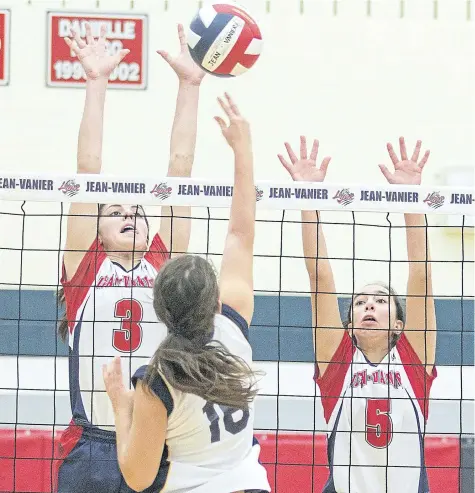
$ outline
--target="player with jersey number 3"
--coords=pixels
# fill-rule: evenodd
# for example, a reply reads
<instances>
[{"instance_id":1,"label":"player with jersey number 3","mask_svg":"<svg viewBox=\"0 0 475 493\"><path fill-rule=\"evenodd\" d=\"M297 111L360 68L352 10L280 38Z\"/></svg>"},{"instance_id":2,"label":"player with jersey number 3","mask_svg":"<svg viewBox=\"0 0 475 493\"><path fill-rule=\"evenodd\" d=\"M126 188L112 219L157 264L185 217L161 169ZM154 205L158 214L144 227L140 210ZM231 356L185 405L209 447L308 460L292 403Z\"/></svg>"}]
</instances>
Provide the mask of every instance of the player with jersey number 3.
<instances>
[{"instance_id":1,"label":"player with jersey number 3","mask_svg":"<svg viewBox=\"0 0 475 493\"><path fill-rule=\"evenodd\" d=\"M256 202L250 129L233 100L226 94L226 100L217 99L229 120L229 125L220 117L216 117L223 134L234 153L234 184L228 231L223 253L219 282L211 265L201 257L189 255L169 261L157 274L153 290L155 311L158 319L165 324L169 335L158 347L150 363L138 369L133 378L136 392L129 392L123 381L120 359L116 358L103 369L106 388L114 409L117 438L118 461L125 481L133 490L142 491L151 486L159 470L160 483L156 490L165 493L229 493L249 491L270 492L265 468L259 463L259 445L253 441L254 399L256 392L256 374L251 370L252 354L248 333L254 309L253 276L253 252Z\"/></svg>"},{"instance_id":2,"label":"player with jersey number 3","mask_svg":"<svg viewBox=\"0 0 475 493\"><path fill-rule=\"evenodd\" d=\"M73 418L70 426L63 434L56 454L54 479L59 493L124 493L130 491L124 482L118 466L113 410L105 390L101 367L116 355L123 355L124 381L130 383L130 376L152 356L157 346L167 335L166 327L158 323L152 303L154 279L164 262L187 251L190 234L190 208L178 207L173 210L173 234L170 208L163 207L159 233L152 235L143 207L120 204L91 204L73 203L69 211L62 277L66 315L60 326L61 337L69 339L70 353L69 365L71 406ZM77 56L87 75L85 104L79 133L77 157L77 172L83 174L100 174L102 166L103 118L106 92L109 76L129 50L124 50L112 56L106 51L105 25L97 38L93 37L90 25L85 24L85 40L73 31L72 38L65 38L66 43ZM178 26L181 51L174 57L163 51L158 52L178 76L179 84L175 115L171 135L168 176L190 176L195 152L199 90L204 73L192 60L188 52L183 27ZM158 164L156 174L161 175L166 170ZM159 478L152 491L158 491Z\"/></svg>"},{"instance_id":3,"label":"player with jersey number 3","mask_svg":"<svg viewBox=\"0 0 475 493\"><path fill-rule=\"evenodd\" d=\"M346 322L341 320L333 275L322 227L317 212L302 211L303 246L310 283L316 359L316 382L319 386L325 418L328 425L328 455L330 474L323 493L428 493L429 487L424 461L424 433L428 414L430 388L435 377L436 323L429 250L424 214L405 214L407 252L409 265L406 311L400 298L391 287L379 282L366 285L352 298ZM429 157L428 150L420 159L421 141L417 142L412 157L408 157L404 140L400 138L400 159L391 145L386 146L395 169L393 174L383 164L379 167L390 184L420 186L422 170ZM318 141L314 141L309 157L305 138L301 137L300 159L296 155L290 145L286 144L290 162L280 155L280 160L295 181L320 182L324 180L330 159L325 157L319 169L316 165Z\"/></svg>"}]
</instances>

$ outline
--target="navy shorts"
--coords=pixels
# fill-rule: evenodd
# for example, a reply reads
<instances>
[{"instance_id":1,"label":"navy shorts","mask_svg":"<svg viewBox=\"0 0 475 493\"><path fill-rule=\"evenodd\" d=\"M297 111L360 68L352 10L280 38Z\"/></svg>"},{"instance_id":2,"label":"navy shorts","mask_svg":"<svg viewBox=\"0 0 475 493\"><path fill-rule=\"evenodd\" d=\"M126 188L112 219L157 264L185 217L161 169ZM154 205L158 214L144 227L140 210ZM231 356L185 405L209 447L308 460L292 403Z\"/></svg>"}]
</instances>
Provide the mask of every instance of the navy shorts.
<instances>
[{"instance_id":1,"label":"navy shorts","mask_svg":"<svg viewBox=\"0 0 475 493\"><path fill-rule=\"evenodd\" d=\"M128 487L119 469L115 436L112 432L71 423L62 435L55 456L55 492L60 493L135 493L132 489ZM163 488L165 478L159 473L155 481L148 489L144 490L145 493L156 493Z\"/></svg>"},{"instance_id":2,"label":"navy shorts","mask_svg":"<svg viewBox=\"0 0 475 493\"><path fill-rule=\"evenodd\" d=\"M53 476L55 480L54 489L57 493L137 493L126 484L118 464L115 433L89 426L83 426L72 422L63 433L55 452L54 469ZM153 484L142 493L157 493L161 491L166 481L167 464L162 465ZM249 490L244 493L268 493L262 490Z\"/></svg>"}]
</instances>

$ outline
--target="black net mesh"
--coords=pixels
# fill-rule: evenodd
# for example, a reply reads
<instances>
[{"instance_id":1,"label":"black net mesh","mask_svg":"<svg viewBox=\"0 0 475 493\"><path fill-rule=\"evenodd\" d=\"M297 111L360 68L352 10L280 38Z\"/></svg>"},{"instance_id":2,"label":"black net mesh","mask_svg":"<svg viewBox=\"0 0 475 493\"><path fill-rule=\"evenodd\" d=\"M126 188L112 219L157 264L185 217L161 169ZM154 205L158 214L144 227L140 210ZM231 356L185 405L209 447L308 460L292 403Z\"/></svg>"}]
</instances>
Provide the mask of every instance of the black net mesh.
<instances>
[{"instance_id":1,"label":"black net mesh","mask_svg":"<svg viewBox=\"0 0 475 493\"><path fill-rule=\"evenodd\" d=\"M60 439L71 418L68 375L67 346L57 336L57 326L63 315L63 307L56 302L66 230L67 204L2 201L0 227L5 232L0 243L2 313L0 319L0 492L52 492L56 468L66 451ZM321 492L328 479L327 431L320 389L313 379L315 372L309 292L319 292L319 278L310 288L302 254L300 213L295 211L259 211L256 232L255 263L255 313L250 337L257 367L266 371L256 403L255 429L262 448L261 461L265 464L273 490L280 493ZM473 267L473 224L470 216L437 216L428 214L424 228L431 245L431 260L437 321L437 377L430 393L428 422L420 422L420 430L425 436L425 463L431 492L468 492L473 484ZM408 264L405 243L406 228L401 214L326 211L320 217L335 278L341 317L345 319L351 299L368 283L383 281L404 297L408 273ZM219 268L227 225L228 210L196 206L192 219L192 237L189 252L207 257ZM379 440L391 442L391 412L377 407L372 425ZM352 469L362 467L353 455L351 441L369 429L349 433L348 456L333 459L334 465ZM376 466L388 481L399 466L386 446L386 461ZM151 230L158 228L159 208L148 207L147 214ZM352 386L343 397L338 391L333 397L359 405ZM385 389L395 384L386 373Z\"/></svg>"}]
</instances>

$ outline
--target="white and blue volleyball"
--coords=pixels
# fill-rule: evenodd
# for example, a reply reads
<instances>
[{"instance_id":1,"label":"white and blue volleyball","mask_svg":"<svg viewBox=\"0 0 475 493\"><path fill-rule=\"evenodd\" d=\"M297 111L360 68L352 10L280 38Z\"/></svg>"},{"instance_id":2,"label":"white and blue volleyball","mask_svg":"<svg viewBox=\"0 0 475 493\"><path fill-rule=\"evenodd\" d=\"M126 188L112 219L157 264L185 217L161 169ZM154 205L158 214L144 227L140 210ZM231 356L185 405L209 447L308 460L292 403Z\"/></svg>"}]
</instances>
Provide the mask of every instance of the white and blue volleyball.
<instances>
[{"instance_id":1,"label":"white and blue volleyball","mask_svg":"<svg viewBox=\"0 0 475 493\"><path fill-rule=\"evenodd\" d=\"M243 74L253 66L260 56L263 44L261 32L258 25L245 9L236 4L213 2L203 6L192 20L188 34L188 47L193 60L207 72L220 77L233 77Z\"/></svg>"}]
</instances>

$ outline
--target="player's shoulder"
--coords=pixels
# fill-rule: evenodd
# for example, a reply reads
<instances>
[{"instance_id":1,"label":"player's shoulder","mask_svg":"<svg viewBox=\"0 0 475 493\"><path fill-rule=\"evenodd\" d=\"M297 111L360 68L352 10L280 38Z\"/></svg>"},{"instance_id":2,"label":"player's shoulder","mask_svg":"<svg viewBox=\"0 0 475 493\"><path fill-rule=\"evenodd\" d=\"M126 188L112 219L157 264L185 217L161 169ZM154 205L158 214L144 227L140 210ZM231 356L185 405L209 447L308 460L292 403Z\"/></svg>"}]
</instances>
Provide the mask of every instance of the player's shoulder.
<instances>
[{"instance_id":1,"label":"player's shoulder","mask_svg":"<svg viewBox=\"0 0 475 493\"><path fill-rule=\"evenodd\" d=\"M230 306L224 303L221 308L221 312L216 315L215 320L215 329L220 329L230 331L240 335L247 341L249 340L249 326L245 319L234 309Z\"/></svg>"},{"instance_id":2,"label":"player's shoulder","mask_svg":"<svg viewBox=\"0 0 475 493\"><path fill-rule=\"evenodd\" d=\"M216 314L214 322L214 334L213 339L222 343L231 352L248 360L252 360L252 350L249 341L249 326L243 317L231 307L227 305L223 305L220 313Z\"/></svg>"}]
</instances>

